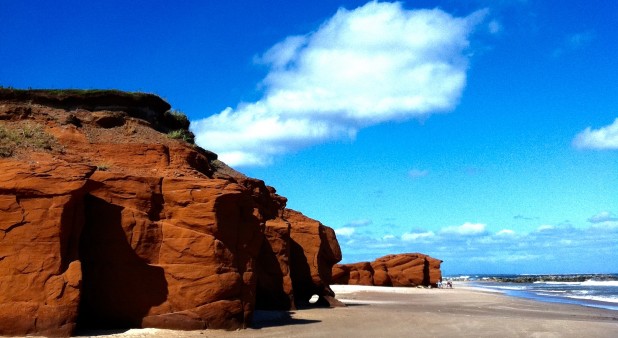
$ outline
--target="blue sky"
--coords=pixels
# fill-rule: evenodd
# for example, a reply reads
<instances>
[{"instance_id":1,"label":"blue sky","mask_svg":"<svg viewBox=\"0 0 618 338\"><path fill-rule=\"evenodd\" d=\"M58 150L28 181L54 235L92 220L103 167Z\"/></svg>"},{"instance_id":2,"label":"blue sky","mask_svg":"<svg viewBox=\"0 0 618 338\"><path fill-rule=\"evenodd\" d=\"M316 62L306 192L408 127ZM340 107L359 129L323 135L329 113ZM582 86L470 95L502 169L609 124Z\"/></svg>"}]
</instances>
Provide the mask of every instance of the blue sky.
<instances>
[{"instance_id":1,"label":"blue sky","mask_svg":"<svg viewBox=\"0 0 618 338\"><path fill-rule=\"evenodd\" d=\"M423 252L444 260L443 273L549 273L618 272L618 34L614 28L618 2L500 0L372 2L360 1L18 1L0 0L0 86L22 88L110 88L157 93L190 117L200 145L219 153L222 159L248 175L262 179L289 199L289 206L336 229L346 262L370 260L388 253Z\"/></svg>"}]
</instances>

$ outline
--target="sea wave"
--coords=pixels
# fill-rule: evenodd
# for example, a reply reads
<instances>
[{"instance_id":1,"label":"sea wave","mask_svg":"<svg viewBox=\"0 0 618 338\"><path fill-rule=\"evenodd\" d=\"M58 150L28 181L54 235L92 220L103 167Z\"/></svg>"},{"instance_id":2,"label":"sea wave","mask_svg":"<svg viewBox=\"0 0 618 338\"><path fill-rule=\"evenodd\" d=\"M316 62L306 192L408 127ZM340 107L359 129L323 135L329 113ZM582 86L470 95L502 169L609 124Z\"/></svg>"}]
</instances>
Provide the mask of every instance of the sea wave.
<instances>
[{"instance_id":1,"label":"sea wave","mask_svg":"<svg viewBox=\"0 0 618 338\"><path fill-rule=\"evenodd\" d=\"M586 281L581 283L581 285L588 286L617 286L618 288L618 281L612 280L614 281L602 281L592 280L588 280Z\"/></svg>"},{"instance_id":2,"label":"sea wave","mask_svg":"<svg viewBox=\"0 0 618 338\"><path fill-rule=\"evenodd\" d=\"M567 285L596 286L618 286L618 281L613 280L609 281L585 280L587 281L580 282L552 281L537 281L533 282L533 284L556 285Z\"/></svg>"},{"instance_id":3,"label":"sea wave","mask_svg":"<svg viewBox=\"0 0 618 338\"><path fill-rule=\"evenodd\" d=\"M490 286L490 288L501 290L516 290L518 291L525 290L529 289L525 286L505 286L499 285L501 286L493 285L495 286Z\"/></svg>"},{"instance_id":4,"label":"sea wave","mask_svg":"<svg viewBox=\"0 0 618 338\"><path fill-rule=\"evenodd\" d=\"M618 304L618 297L612 296L586 296L570 295L565 297L569 298L583 300L598 301L596 302L614 303Z\"/></svg>"}]
</instances>

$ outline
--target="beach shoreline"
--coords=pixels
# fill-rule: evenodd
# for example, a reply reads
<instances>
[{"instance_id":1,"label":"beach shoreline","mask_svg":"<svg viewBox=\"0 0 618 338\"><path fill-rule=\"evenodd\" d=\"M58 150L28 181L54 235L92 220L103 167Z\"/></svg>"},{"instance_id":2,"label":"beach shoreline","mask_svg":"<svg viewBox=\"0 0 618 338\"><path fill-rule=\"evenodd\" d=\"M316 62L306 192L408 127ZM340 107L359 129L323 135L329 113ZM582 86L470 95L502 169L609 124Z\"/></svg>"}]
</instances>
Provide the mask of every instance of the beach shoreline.
<instances>
[{"instance_id":1,"label":"beach shoreline","mask_svg":"<svg viewBox=\"0 0 618 338\"><path fill-rule=\"evenodd\" d=\"M413 336L418 337L497 337L601 337L618 336L618 311L585 307L578 305L543 302L509 296L458 282L454 289L405 288L339 285L332 286L337 296L348 307L340 308L311 308L288 312L280 311L256 311L253 328L236 331L203 330L199 331L184 331L149 329L134 329L122 332L98 332L79 336L114 337L188 337L221 337L225 338L246 337L316 337L326 336L385 337Z\"/></svg>"}]
</instances>

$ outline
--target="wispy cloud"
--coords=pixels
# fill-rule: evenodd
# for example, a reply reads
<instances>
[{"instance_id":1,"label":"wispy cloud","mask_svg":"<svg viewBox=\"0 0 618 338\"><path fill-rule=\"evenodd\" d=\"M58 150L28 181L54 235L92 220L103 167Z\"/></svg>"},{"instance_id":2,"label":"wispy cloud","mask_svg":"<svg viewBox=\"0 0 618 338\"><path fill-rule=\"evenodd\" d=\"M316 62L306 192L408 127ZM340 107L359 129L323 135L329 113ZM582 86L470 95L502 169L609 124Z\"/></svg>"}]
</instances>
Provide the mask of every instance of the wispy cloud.
<instances>
[{"instance_id":1,"label":"wispy cloud","mask_svg":"<svg viewBox=\"0 0 618 338\"><path fill-rule=\"evenodd\" d=\"M429 174L429 170L413 169L408 172L408 176L413 179L415 179L427 176Z\"/></svg>"},{"instance_id":2,"label":"wispy cloud","mask_svg":"<svg viewBox=\"0 0 618 338\"><path fill-rule=\"evenodd\" d=\"M364 227L372 224L373 222L372 220L368 219L356 219L358 220L353 220L349 222L344 226L348 227Z\"/></svg>"},{"instance_id":3,"label":"wispy cloud","mask_svg":"<svg viewBox=\"0 0 618 338\"><path fill-rule=\"evenodd\" d=\"M585 31L567 35L564 39L561 45L555 49L552 54L554 57L558 57L562 56L565 52L570 51L578 50L587 47L595 39L595 35L593 31Z\"/></svg>"},{"instance_id":4,"label":"wispy cloud","mask_svg":"<svg viewBox=\"0 0 618 338\"><path fill-rule=\"evenodd\" d=\"M588 221L592 223L596 223L609 222L618 221L618 217L612 213L608 211L603 211L589 218L588 217Z\"/></svg>"},{"instance_id":5,"label":"wispy cloud","mask_svg":"<svg viewBox=\"0 0 618 338\"><path fill-rule=\"evenodd\" d=\"M577 49L585 47L593 41L595 36L593 32L589 31L585 31L587 32L582 32L573 34L567 37L566 41L566 45L572 49Z\"/></svg>"},{"instance_id":6,"label":"wispy cloud","mask_svg":"<svg viewBox=\"0 0 618 338\"><path fill-rule=\"evenodd\" d=\"M538 217L534 217L526 216L519 214L514 216L513 215L513 219L520 220L526 220L530 221L533 220L537 220L540 218Z\"/></svg>"},{"instance_id":7,"label":"wispy cloud","mask_svg":"<svg viewBox=\"0 0 618 338\"><path fill-rule=\"evenodd\" d=\"M222 160L233 166L267 165L278 155L331 139L354 138L359 129L386 121L399 121L451 110L457 105L466 82L467 50L471 33L487 14L487 10L480 10L466 17L455 17L441 10L405 10L401 3L370 2L354 10L341 9L316 31L306 35L289 37L274 46L258 59L270 69L262 84L264 95L258 102L240 104L234 109L229 107L220 113L192 123L197 143L218 153Z\"/></svg>"},{"instance_id":8,"label":"wispy cloud","mask_svg":"<svg viewBox=\"0 0 618 338\"><path fill-rule=\"evenodd\" d=\"M497 20L493 20L488 23L488 29L491 34L497 34L501 32L502 32L503 28L502 24L498 21Z\"/></svg>"},{"instance_id":9,"label":"wispy cloud","mask_svg":"<svg viewBox=\"0 0 618 338\"><path fill-rule=\"evenodd\" d=\"M618 149L618 117L612 124L596 129L589 127L577 134L573 141L574 146L579 149L594 149L598 150L609 149L615 150Z\"/></svg>"}]
</instances>

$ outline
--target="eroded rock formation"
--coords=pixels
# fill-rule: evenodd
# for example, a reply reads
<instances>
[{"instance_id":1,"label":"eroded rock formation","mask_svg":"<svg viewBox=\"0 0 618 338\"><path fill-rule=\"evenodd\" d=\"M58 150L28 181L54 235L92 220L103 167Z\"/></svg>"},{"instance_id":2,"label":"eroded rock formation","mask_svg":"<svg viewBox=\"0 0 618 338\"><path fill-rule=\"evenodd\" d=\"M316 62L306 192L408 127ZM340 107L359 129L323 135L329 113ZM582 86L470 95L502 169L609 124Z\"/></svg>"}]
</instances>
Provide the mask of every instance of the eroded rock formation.
<instances>
[{"instance_id":1,"label":"eroded rock formation","mask_svg":"<svg viewBox=\"0 0 618 338\"><path fill-rule=\"evenodd\" d=\"M233 329L249 326L255 307L287 310L306 303L314 293L320 296L320 303L333 305L337 303L329 286L332 266L341 259L341 253L333 230L299 213L285 208L286 200L261 181L244 176L217 160L217 155L162 133L181 130L176 135L189 135L186 122L169 112L170 105L154 95L92 91L19 91L0 89L0 246L0 335L71 335L77 327L92 328L152 327L182 329L224 328Z\"/></svg>"},{"instance_id":2,"label":"eroded rock formation","mask_svg":"<svg viewBox=\"0 0 618 338\"><path fill-rule=\"evenodd\" d=\"M415 253L389 255L379 258L372 262L363 262L351 264L338 264L333 267L332 272L332 284L368 285L383 286L399 286L403 287L426 286L431 286L435 287L442 277L440 267L442 261L423 254Z\"/></svg>"}]
</instances>

